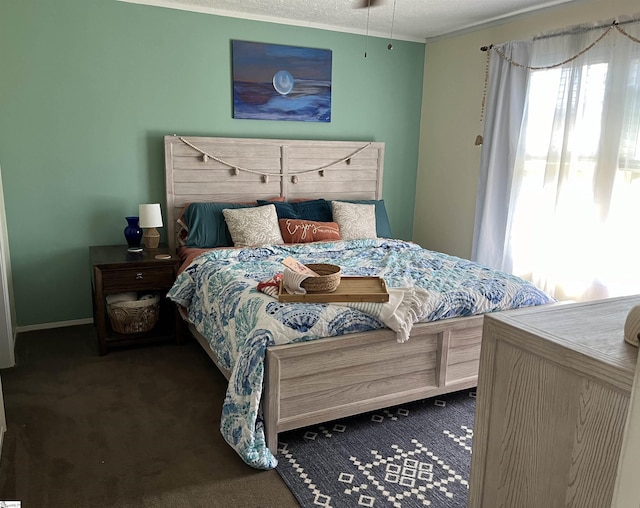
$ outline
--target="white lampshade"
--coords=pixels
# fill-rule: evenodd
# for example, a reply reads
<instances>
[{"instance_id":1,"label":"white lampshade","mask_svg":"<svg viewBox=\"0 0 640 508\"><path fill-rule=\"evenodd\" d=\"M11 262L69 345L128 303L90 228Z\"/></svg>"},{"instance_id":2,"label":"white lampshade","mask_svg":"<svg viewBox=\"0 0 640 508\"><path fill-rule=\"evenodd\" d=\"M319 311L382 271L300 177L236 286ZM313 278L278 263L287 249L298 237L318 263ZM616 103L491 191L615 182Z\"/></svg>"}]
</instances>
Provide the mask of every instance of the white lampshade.
<instances>
[{"instance_id":1,"label":"white lampshade","mask_svg":"<svg viewBox=\"0 0 640 508\"><path fill-rule=\"evenodd\" d=\"M161 208L159 203L153 204L139 204L139 226L144 229L145 228L151 228L162 227L163 225L161 212Z\"/></svg>"}]
</instances>

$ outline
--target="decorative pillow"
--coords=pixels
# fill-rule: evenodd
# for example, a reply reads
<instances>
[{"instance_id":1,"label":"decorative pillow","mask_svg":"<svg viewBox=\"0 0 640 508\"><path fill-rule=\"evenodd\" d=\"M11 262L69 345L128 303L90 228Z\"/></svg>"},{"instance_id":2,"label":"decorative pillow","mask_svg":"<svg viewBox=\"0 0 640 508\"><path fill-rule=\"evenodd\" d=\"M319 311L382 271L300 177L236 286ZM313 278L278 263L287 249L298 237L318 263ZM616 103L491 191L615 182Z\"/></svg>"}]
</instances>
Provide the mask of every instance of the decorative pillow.
<instances>
[{"instance_id":1,"label":"decorative pillow","mask_svg":"<svg viewBox=\"0 0 640 508\"><path fill-rule=\"evenodd\" d=\"M376 226L377 236L380 238L393 238L384 200L342 200L345 202L360 204L375 204Z\"/></svg>"},{"instance_id":2,"label":"decorative pillow","mask_svg":"<svg viewBox=\"0 0 640 508\"><path fill-rule=\"evenodd\" d=\"M281 203L279 202L273 203L276 208L278 219L295 219L322 222L331 222L333 219L331 209L329 202L324 199L316 199L298 202L287 202ZM258 205L264 205L269 203L263 200L258 200Z\"/></svg>"},{"instance_id":3,"label":"decorative pillow","mask_svg":"<svg viewBox=\"0 0 640 508\"><path fill-rule=\"evenodd\" d=\"M284 243L279 227L278 220L274 204L251 208L239 209L226 208L222 210L226 222L229 229L234 246L240 247L271 244L280 244Z\"/></svg>"},{"instance_id":4,"label":"decorative pillow","mask_svg":"<svg viewBox=\"0 0 640 508\"><path fill-rule=\"evenodd\" d=\"M341 236L343 240L350 240L368 238L377 238L376 225L375 205L371 204L359 204L337 201L331 201L334 221L339 225Z\"/></svg>"},{"instance_id":5,"label":"decorative pillow","mask_svg":"<svg viewBox=\"0 0 640 508\"><path fill-rule=\"evenodd\" d=\"M182 230L179 235L186 236L184 240L184 246L188 247L203 248L230 247L234 245L222 212L225 209L233 209L255 207L255 204L233 203L222 203L210 202L208 203L193 203L189 204L178 221L178 224L182 223Z\"/></svg>"},{"instance_id":6,"label":"decorative pillow","mask_svg":"<svg viewBox=\"0 0 640 508\"><path fill-rule=\"evenodd\" d=\"M223 203L209 202L189 203L184 206L180 216L176 221L176 237L178 245L187 247L202 248L231 247L233 243L222 213L223 208L241 208L257 206L257 201L251 202ZM269 202L284 202L284 197L280 196L266 199L265 204Z\"/></svg>"},{"instance_id":7,"label":"decorative pillow","mask_svg":"<svg viewBox=\"0 0 640 508\"><path fill-rule=\"evenodd\" d=\"M282 236L285 243L305 243L319 241L335 241L341 239L339 227L337 223L333 222L320 222L292 219L279 219L279 225Z\"/></svg>"},{"instance_id":8,"label":"decorative pillow","mask_svg":"<svg viewBox=\"0 0 640 508\"><path fill-rule=\"evenodd\" d=\"M186 246L187 239L189 231L189 228L184 221L182 213L180 217L176 221L176 238L178 246ZM184 209L183 212L184 214Z\"/></svg>"}]
</instances>

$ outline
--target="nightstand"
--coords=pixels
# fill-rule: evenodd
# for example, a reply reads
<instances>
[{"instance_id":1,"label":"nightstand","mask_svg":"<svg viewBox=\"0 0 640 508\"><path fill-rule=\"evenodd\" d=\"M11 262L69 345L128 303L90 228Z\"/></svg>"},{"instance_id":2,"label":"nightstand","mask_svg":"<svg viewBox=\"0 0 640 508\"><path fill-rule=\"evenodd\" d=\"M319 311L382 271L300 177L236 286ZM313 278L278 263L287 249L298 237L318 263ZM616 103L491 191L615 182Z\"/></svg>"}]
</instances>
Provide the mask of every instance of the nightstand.
<instances>
[{"instance_id":1,"label":"nightstand","mask_svg":"<svg viewBox=\"0 0 640 508\"><path fill-rule=\"evenodd\" d=\"M176 306L165 297L176 278L180 260L174 255L167 259L156 259L157 255L169 255L169 248L145 249L139 253L128 252L126 245L113 245L111 246L90 246L90 258L92 273L93 307L94 321L97 333L99 354L104 355L111 348L160 341L174 340L181 343L181 319ZM158 293L160 297L159 319L151 331L138 333L118 333L112 327L107 312L106 298L109 294L146 291Z\"/></svg>"}]
</instances>

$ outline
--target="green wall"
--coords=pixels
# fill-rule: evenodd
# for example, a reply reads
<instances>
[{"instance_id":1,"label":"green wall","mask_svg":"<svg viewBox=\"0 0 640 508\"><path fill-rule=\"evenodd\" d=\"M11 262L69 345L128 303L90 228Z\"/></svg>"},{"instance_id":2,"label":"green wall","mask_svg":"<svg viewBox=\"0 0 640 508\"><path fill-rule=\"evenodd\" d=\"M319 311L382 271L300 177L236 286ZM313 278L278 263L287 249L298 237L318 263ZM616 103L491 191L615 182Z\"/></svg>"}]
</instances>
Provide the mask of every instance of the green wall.
<instances>
[{"instance_id":1,"label":"green wall","mask_svg":"<svg viewBox=\"0 0 640 508\"><path fill-rule=\"evenodd\" d=\"M386 141L384 196L395 235L409 240L412 236L425 44L394 41L394 51L386 50L387 40L369 37L368 58L363 58L364 36L258 22L103 0L0 0L0 151L18 327L92 317L88 249L89 245L124 244L125 215L137 215L138 203L164 201L163 135L169 134L215 136ZM232 115L230 40L234 39L322 48L333 51L332 123L321 123L233 120Z\"/></svg>"}]
</instances>

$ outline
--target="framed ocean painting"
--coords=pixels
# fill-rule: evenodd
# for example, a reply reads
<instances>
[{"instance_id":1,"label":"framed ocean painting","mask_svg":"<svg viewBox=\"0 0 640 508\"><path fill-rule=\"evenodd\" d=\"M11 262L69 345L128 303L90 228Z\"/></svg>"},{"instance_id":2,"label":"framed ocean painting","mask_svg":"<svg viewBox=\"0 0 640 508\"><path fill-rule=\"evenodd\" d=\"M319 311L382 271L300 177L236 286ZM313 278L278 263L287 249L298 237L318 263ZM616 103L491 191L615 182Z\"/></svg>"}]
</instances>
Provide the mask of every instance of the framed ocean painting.
<instances>
[{"instance_id":1,"label":"framed ocean painting","mask_svg":"<svg viewBox=\"0 0 640 508\"><path fill-rule=\"evenodd\" d=\"M332 52L328 50L232 40L233 91L233 118L242 119L283 120L313 122L331 122L331 92Z\"/></svg>"}]
</instances>

